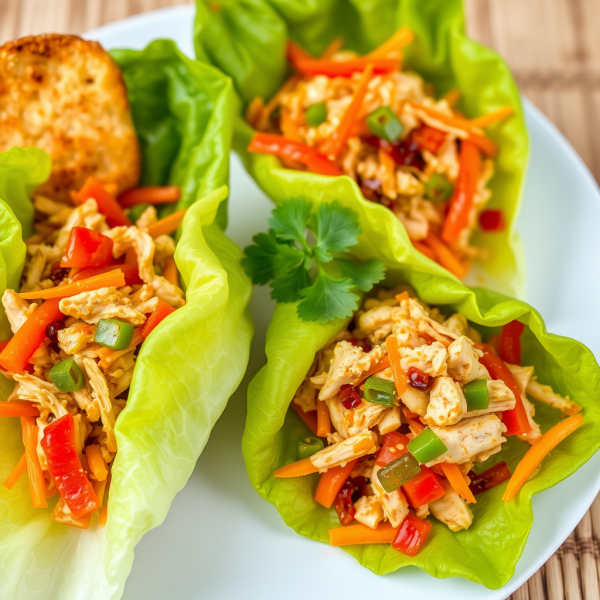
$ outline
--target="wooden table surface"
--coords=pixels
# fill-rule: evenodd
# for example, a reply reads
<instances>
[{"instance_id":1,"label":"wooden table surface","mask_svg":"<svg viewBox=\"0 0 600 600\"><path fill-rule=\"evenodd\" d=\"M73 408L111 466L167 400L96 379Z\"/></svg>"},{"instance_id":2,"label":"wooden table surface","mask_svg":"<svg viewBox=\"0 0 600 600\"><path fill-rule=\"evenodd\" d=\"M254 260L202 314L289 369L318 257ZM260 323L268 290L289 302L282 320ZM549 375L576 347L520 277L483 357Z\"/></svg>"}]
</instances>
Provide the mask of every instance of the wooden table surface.
<instances>
[{"instance_id":1,"label":"wooden table surface","mask_svg":"<svg viewBox=\"0 0 600 600\"><path fill-rule=\"evenodd\" d=\"M600 182L600 0L465 0L470 34L480 42L494 49L507 60L522 92L548 116L567 138ZM15 37L46 32L80 33L106 23L134 14L169 6L185 4L185 0L0 0L0 44ZM511 600L600 600L599 575L600 569L600 498L598 498L576 529L554 556L524 585L511 596Z\"/></svg>"}]
</instances>

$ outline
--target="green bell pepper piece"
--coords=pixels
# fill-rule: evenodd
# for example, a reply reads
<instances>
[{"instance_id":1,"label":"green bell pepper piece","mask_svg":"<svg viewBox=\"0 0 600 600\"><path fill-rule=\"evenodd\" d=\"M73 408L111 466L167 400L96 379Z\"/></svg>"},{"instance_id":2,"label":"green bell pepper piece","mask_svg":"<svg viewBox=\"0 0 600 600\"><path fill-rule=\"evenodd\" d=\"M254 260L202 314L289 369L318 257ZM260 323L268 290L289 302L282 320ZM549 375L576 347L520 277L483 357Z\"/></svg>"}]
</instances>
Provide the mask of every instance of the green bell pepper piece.
<instances>
[{"instance_id":1,"label":"green bell pepper piece","mask_svg":"<svg viewBox=\"0 0 600 600\"><path fill-rule=\"evenodd\" d=\"M438 457L448 450L447 448L434 432L429 428L427 428L407 444L408 449L421 464L424 464Z\"/></svg>"},{"instance_id":2,"label":"green bell pepper piece","mask_svg":"<svg viewBox=\"0 0 600 600\"><path fill-rule=\"evenodd\" d=\"M297 444L298 448L298 459L301 460L309 457L315 454L324 448L324 442L320 438L316 437L307 437L298 440Z\"/></svg>"},{"instance_id":3,"label":"green bell pepper piece","mask_svg":"<svg viewBox=\"0 0 600 600\"><path fill-rule=\"evenodd\" d=\"M59 390L63 392L72 392L80 390L84 386L85 382L83 373L73 358L62 361L56 364L50 369L49 374L50 378Z\"/></svg>"},{"instance_id":4,"label":"green bell pepper piece","mask_svg":"<svg viewBox=\"0 0 600 600\"><path fill-rule=\"evenodd\" d=\"M434 173L427 181L425 185L425 197L432 202L439 203L446 201L451 197L454 191L454 186L449 181L445 175L438 173Z\"/></svg>"},{"instance_id":5,"label":"green bell pepper piece","mask_svg":"<svg viewBox=\"0 0 600 600\"><path fill-rule=\"evenodd\" d=\"M489 395L487 385L487 380L483 379L478 380L467 383L464 387L464 394L467 404L468 411L475 410L480 410L487 409L489 405Z\"/></svg>"},{"instance_id":6,"label":"green bell pepper piece","mask_svg":"<svg viewBox=\"0 0 600 600\"><path fill-rule=\"evenodd\" d=\"M394 405L393 401L395 388L394 382L373 376L366 380L364 388L364 399L369 402L390 406Z\"/></svg>"},{"instance_id":7,"label":"green bell pepper piece","mask_svg":"<svg viewBox=\"0 0 600 600\"><path fill-rule=\"evenodd\" d=\"M115 319L101 319L98 323L94 339L95 342L103 346L116 350L125 350L129 345L133 336L134 330L134 326Z\"/></svg>"},{"instance_id":8,"label":"green bell pepper piece","mask_svg":"<svg viewBox=\"0 0 600 600\"><path fill-rule=\"evenodd\" d=\"M317 127L321 124L327 120L328 113L327 106L325 102L320 102L322 103L313 104L306 110L305 117L307 124L311 127Z\"/></svg>"},{"instance_id":9,"label":"green bell pepper piece","mask_svg":"<svg viewBox=\"0 0 600 600\"><path fill-rule=\"evenodd\" d=\"M404 131L404 127L392 110L389 107L385 106L377 109L367 116L366 121L370 131L378 137L386 140L391 143L395 141L401 136Z\"/></svg>"},{"instance_id":10,"label":"green bell pepper piece","mask_svg":"<svg viewBox=\"0 0 600 600\"><path fill-rule=\"evenodd\" d=\"M399 488L421 472L421 466L417 460L409 451L398 458L392 461L377 471L376 475L381 485L386 493L391 493Z\"/></svg>"}]
</instances>

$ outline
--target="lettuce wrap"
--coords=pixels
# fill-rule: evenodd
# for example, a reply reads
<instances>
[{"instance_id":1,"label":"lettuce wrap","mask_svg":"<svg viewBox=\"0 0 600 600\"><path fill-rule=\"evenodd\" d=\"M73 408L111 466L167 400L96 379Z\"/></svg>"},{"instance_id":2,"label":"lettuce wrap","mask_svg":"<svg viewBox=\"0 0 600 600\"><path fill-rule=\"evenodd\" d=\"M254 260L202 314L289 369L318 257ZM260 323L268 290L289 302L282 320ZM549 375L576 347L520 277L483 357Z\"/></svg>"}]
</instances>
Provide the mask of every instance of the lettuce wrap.
<instances>
[{"instance_id":1,"label":"lettuce wrap","mask_svg":"<svg viewBox=\"0 0 600 600\"><path fill-rule=\"evenodd\" d=\"M499 331L499 326L516 319L527 325L522 340L522 365L533 365L540 382L550 385L558 394L567 395L583 407L584 425L564 441L543 461L540 472L524 486L515 499L508 504L502 500L505 484L477 496L477 504L473 505L474 519L469 530L453 533L443 524L432 518L433 528L424 548L412 559L386 544L344 547L360 564L380 575L409 565L414 565L439 578L462 576L491 588L500 588L511 578L533 523L532 496L562 481L587 461L600 446L600 441L595 433L600 423L600 405L597 400L600 370L591 352L577 341L548 333L539 312L525 303L483 288L468 288L455 279L442 276L433 263L424 263L412 255L406 255L404 241L389 224L386 211L373 212L364 202L353 206L360 219L362 234L352 253L360 259L381 259L387 268L385 288L408 283L420 298L447 314L459 312L466 316L483 335L484 339ZM306 426L289 406L298 387L311 367L315 354L346 326L347 320L331 321L325 324L300 320L296 303L277 304L267 335L266 349L267 363L249 385L248 413L243 440L243 452L250 479L257 491L277 508L287 525L306 537L329 543L328 529L341 526L335 508L327 509L312 500L319 475L282 479L271 476L274 470L297 460L297 440L310 434ZM511 437L501 452L476 468L480 472L501 461L507 461L511 473L530 446ZM560 420L559 412L535 401L536 419L543 432ZM313 205L328 202L328 196L313 199ZM339 195L343 204L351 207L354 200Z\"/></svg>"},{"instance_id":2,"label":"lettuce wrap","mask_svg":"<svg viewBox=\"0 0 600 600\"><path fill-rule=\"evenodd\" d=\"M475 263L468 277L471 284L486 285L518 297L523 297L525 292L523 255L515 227L528 157L528 142L519 93L507 66L499 56L466 36L462 4L461 0L374 0L328 0L316 3L299 3L292 0L230 0L219 3L198 0L195 27L195 47L198 58L212 62L233 79L244 107L257 95L267 100L279 89L287 75L286 42L290 37L316 56L334 39L342 36L346 47L363 54L378 46L403 25L415 32L415 40L405 49L404 64L434 85L438 96L453 88L459 88L462 99L457 107L468 116L482 115L502 106L511 106L515 112L514 117L485 129L488 136L500 146L500 152L494 160L495 174L490 183L492 198L486 208L502 208L508 225L503 232L490 234L477 229L472 239L473 244L489 250L492 258ZM283 169L278 159L265 155L248 153L246 149L254 132L240 114L235 127L234 146L249 172L271 199L278 203L287 198L305 194L332 199L347 198L368 207L374 218L381 219L399 241L405 258L423 265L429 263L429 259L414 249L402 224L390 211L365 199L356 183L347 177L329 178L306 172ZM439 266L436 271L441 275L446 271ZM387 212L386 219L378 215Z\"/></svg>"},{"instance_id":3,"label":"lettuce wrap","mask_svg":"<svg viewBox=\"0 0 600 600\"><path fill-rule=\"evenodd\" d=\"M130 95L134 119L142 145L145 183L181 185L183 206L190 206L183 222L175 258L187 294L187 303L156 328L139 353L126 409L119 415L115 431L119 450L113 466L107 527L100 529L95 516L88 531L67 527L50 520L54 500L46 510L32 509L26 475L10 490L0 490L0 596L4 598L119 599L133 562L135 546L145 532L163 523L175 494L185 485L215 423L245 372L253 328L247 308L252 286L239 265L241 252L222 232L226 207L232 97L230 81L211 67L195 63L180 54L173 43L159 40L141 52L121 51L112 53L123 69ZM17 288L25 255L24 233L30 230L33 213L28 195L50 174L50 159L42 151L31 148L10 150L0 156L0 286ZM0 481L10 473L24 451L18 419L0 419ZM3 310L1 320L2 340L11 334ZM8 395L11 385L2 377L2 399Z\"/></svg>"}]
</instances>

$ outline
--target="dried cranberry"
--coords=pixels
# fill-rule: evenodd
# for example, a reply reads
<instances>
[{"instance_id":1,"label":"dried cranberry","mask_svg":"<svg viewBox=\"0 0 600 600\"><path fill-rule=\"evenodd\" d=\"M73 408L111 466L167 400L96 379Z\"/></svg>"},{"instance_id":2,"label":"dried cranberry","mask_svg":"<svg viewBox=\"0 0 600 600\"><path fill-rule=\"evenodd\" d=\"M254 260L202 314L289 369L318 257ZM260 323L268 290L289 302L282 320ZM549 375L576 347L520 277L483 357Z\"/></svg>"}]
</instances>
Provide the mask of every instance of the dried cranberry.
<instances>
[{"instance_id":1,"label":"dried cranberry","mask_svg":"<svg viewBox=\"0 0 600 600\"><path fill-rule=\"evenodd\" d=\"M341 386L339 394L342 404L347 410L351 410L356 408L360 405L362 401L359 395L351 384L346 384Z\"/></svg>"},{"instance_id":2,"label":"dried cranberry","mask_svg":"<svg viewBox=\"0 0 600 600\"><path fill-rule=\"evenodd\" d=\"M365 352L367 353L371 351L372 350L372 346L370 345L366 339L349 338L348 341L350 343L354 346L359 347Z\"/></svg>"},{"instance_id":3,"label":"dried cranberry","mask_svg":"<svg viewBox=\"0 0 600 600\"><path fill-rule=\"evenodd\" d=\"M428 391L431 385L431 377L427 374L420 370L415 367L410 367L407 374L411 386L422 391Z\"/></svg>"},{"instance_id":4,"label":"dried cranberry","mask_svg":"<svg viewBox=\"0 0 600 600\"><path fill-rule=\"evenodd\" d=\"M59 330L65 329L65 324L63 320L58 320L49 324L46 328L46 335L50 340L51 342L56 343L58 342L58 334Z\"/></svg>"},{"instance_id":5,"label":"dried cranberry","mask_svg":"<svg viewBox=\"0 0 600 600\"><path fill-rule=\"evenodd\" d=\"M338 494L334 503L335 508L341 524L346 526L354 520L355 510L352 499L352 496L354 492L354 485L348 480L347 480Z\"/></svg>"},{"instance_id":6,"label":"dried cranberry","mask_svg":"<svg viewBox=\"0 0 600 600\"><path fill-rule=\"evenodd\" d=\"M55 284L59 284L63 280L68 277L70 269L66 268L59 268L51 271L50 278Z\"/></svg>"},{"instance_id":7,"label":"dried cranberry","mask_svg":"<svg viewBox=\"0 0 600 600\"><path fill-rule=\"evenodd\" d=\"M353 489L352 494L352 501L355 502L362 497L367 495L367 485L365 477L361 476L356 477L349 477L346 483L351 485Z\"/></svg>"},{"instance_id":8,"label":"dried cranberry","mask_svg":"<svg viewBox=\"0 0 600 600\"><path fill-rule=\"evenodd\" d=\"M407 140L401 140L391 143L381 138L370 135L362 139L367 144L385 151L391 156L395 163L401 166L410 166L424 171L425 166L425 162L419 150L418 144L410 138Z\"/></svg>"}]
</instances>

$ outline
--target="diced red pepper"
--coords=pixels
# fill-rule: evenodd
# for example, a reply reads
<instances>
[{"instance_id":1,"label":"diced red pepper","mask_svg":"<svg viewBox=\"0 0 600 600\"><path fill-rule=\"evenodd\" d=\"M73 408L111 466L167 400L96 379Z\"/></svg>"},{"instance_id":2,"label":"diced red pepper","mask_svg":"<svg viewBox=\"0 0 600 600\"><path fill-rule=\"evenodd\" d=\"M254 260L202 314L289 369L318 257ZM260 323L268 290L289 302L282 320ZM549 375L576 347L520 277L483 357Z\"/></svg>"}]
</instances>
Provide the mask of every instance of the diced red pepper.
<instances>
[{"instance_id":1,"label":"diced red pepper","mask_svg":"<svg viewBox=\"0 0 600 600\"><path fill-rule=\"evenodd\" d=\"M417 508L423 505L440 498L446 493L437 475L428 467L421 465L421 473L402 486L402 490L413 508Z\"/></svg>"},{"instance_id":2,"label":"diced red pepper","mask_svg":"<svg viewBox=\"0 0 600 600\"><path fill-rule=\"evenodd\" d=\"M362 138L364 142L374 147L379 148L389 154L396 164L402 166L411 166L421 170L425 170L425 161L420 153L418 145L412 139L404 140L399 140L391 143L384 139L373 135Z\"/></svg>"},{"instance_id":3,"label":"diced red pepper","mask_svg":"<svg viewBox=\"0 0 600 600\"><path fill-rule=\"evenodd\" d=\"M53 422L44 429L44 433L41 443L53 481L61 496L73 514L79 518L84 516L98 509L100 505L92 484L88 479L82 467L75 445L75 429L72 414L67 414Z\"/></svg>"},{"instance_id":4,"label":"diced red pepper","mask_svg":"<svg viewBox=\"0 0 600 600\"><path fill-rule=\"evenodd\" d=\"M437 153L446 139L447 133L424 124L412 134L412 139L419 147L428 151L436 155Z\"/></svg>"},{"instance_id":5,"label":"diced red pepper","mask_svg":"<svg viewBox=\"0 0 600 600\"><path fill-rule=\"evenodd\" d=\"M507 428L506 436L523 434L531 432L531 428L523 402L514 378L511 372L504 362L485 344L478 343L474 346L483 351L484 355L478 361L486 367L493 380L502 380L512 392L516 400L515 409L502 412L502 421Z\"/></svg>"},{"instance_id":6,"label":"diced red pepper","mask_svg":"<svg viewBox=\"0 0 600 600\"><path fill-rule=\"evenodd\" d=\"M74 281L82 280L118 269L122 271L125 279L125 285L131 286L134 285L141 284L142 280L139 276L139 270L137 264L120 264L116 265L110 265L103 267L95 267L83 270L77 273L72 279Z\"/></svg>"},{"instance_id":7,"label":"diced red pepper","mask_svg":"<svg viewBox=\"0 0 600 600\"><path fill-rule=\"evenodd\" d=\"M399 59L389 58L379 58L371 59L363 57L345 61L339 61L331 59L319 59L302 57L294 60L293 65L300 73L311 76L320 75L324 75L328 77L350 77L355 73L365 71L369 64L373 64L373 74L389 73L399 69L400 63Z\"/></svg>"},{"instance_id":8,"label":"diced red pepper","mask_svg":"<svg viewBox=\"0 0 600 600\"><path fill-rule=\"evenodd\" d=\"M124 208L129 208L142 203L153 204L159 204L176 202L180 199L181 193L179 186L144 186L130 189L122 193L118 198L119 204Z\"/></svg>"},{"instance_id":9,"label":"diced red pepper","mask_svg":"<svg viewBox=\"0 0 600 600\"><path fill-rule=\"evenodd\" d=\"M429 390L432 384L431 381L431 377L427 374L415 367L411 366L408 371L407 375L408 379L408 383L414 388L425 392Z\"/></svg>"},{"instance_id":10,"label":"diced red pepper","mask_svg":"<svg viewBox=\"0 0 600 600\"><path fill-rule=\"evenodd\" d=\"M499 348L499 355L502 360L510 364L521 365L521 336L526 325L518 321L514 320L502 327L500 335Z\"/></svg>"},{"instance_id":11,"label":"diced red pepper","mask_svg":"<svg viewBox=\"0 0 600 600\"><path fill-rule=\"evenodd\" d=\"M489 209L482 211L479 217L479 223L482 229L483 230L489 232L499 232L506 229L506 221L502 210L492 209Z\"/></svg>"},{"instance_id":12,"label":"diced red pepper","mask_svg":"<svg viewBox=\"0 0 600 600\"><path fill-rule=\"evenodd\" d=\"M142 335L145 340L149 335L159 324L163 320L169 315L175 311L176 309L170 306L161 300L159 300L158 304L148 319L147 319L142 328Z\"/></svg>"},{"instance_id":13,"label":"diced red pepper","mask_svg":"<svg viewBox=\"0 0 600 600\"><path fill-rule=\"evenodd\" d=\"M472 471L469 472L469 476L471 480L470 487L471 492L475 495L481 493L490 489L511 478L511 474L505 461L502 462L479 474L477 474Z\"/></svg>"},{"instance_id":14,"label":"diced red pepper","mask_svg":"<svg viewBox=\"0 0 600 600\"><path fill-rule=\"evenodd\" d=\"M343 406L348 410L352 410L356 408L360 405L362 401L359 394L356 391L353 386L349 384L346 384L341 386L339 393L340 398Z\"/></svg>"},{"instance_id":15,"label":"diced red pepper","mask_svg":"<svg viewBox=\"0 0 600 600\"><path fill-rule=\"evenodd\" d=\"M366 481L364 477L357 477L355 478L349 477L344 484L335 499L334 505L340 521L341 525L347 525L353 521L355 513L354 502L363 496L367 495Z\"/></svg>"},{"instance_id":16,"label":"diced red pepper","mask_svg":"<svg viewBox=\"0 0 600 600\"><path fill-rule=\"evenodd\" d=\"M408 452L407 445L410 441L408 437L396 431L386 434L384 439L376 464L380 466L384 466Z\"/></svg>"},{"instance_id":17,"label":"diced red pepper","mask_svg":"<svg viewBox=\"0 0 600 600\"><path fill-rule=\"evenodd\" d=\"M60 266L64 268L69 267L83 268L96 267L104 267L110 265L112 258L113 240L96 231L83 227L73 227L70 234L66 247L63 259Z\"/></svg>"},{"instance_id":18,"label":"diced red pepper","mask_svg":"<svg viewBox=\"0 0 600 600\"><path fill-rule=\"evenodd\" d=\"M392 544L393 548L409 556L415 556L422 548L427 538L432 527L432 523L409 514L404 520Z\"/></svg>"},{"instance_id":19,"label":"diced red pepper","mask_svg":"<svg viewBox=\"0 0 600 600\"><path fill-rule=\"evenodd\" d=\"M99 212L105 215L107 222L110 227L121 226L130 226L131 223L122 208L114 197L105 188L99 180L92 176L88 177L80 191L75 196L80 204L91 198L97 202Z\"/></svg>"}]
</instances>

